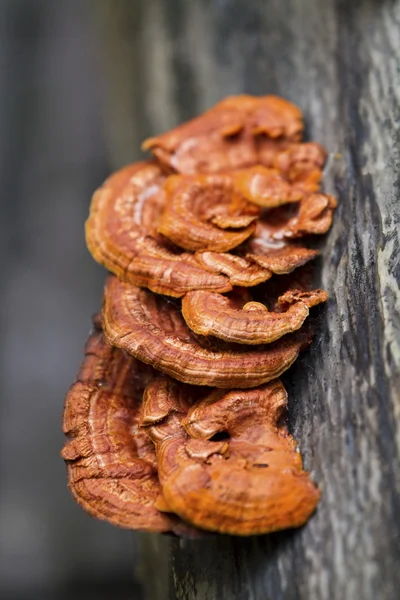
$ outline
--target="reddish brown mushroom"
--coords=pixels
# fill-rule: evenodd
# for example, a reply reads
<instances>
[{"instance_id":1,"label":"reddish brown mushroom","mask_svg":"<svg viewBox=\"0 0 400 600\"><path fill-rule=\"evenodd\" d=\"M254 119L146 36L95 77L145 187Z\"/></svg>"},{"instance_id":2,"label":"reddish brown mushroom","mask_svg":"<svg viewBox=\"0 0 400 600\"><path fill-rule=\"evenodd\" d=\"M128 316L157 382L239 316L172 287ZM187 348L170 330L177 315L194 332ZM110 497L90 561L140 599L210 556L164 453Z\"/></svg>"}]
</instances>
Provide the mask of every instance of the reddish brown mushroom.
<instances>
[{"instance_id":1,"label":"reddish brown mushroom","mask_svg":"<svg viewBox=\"0 0 400 600\"><path fill-rule=\"evenodd\" d=\"M207 252L197 252L194 256L200 265L211 272L225 275L229 277L229 281L233 286L248 287L257 285L269 279L273 274L271 270L258 265L254 261L229 253Z\"/></svg>"},{"instance_id":2,"label":"reddish brown mushroom","mask_svg":"<svg viewBox=\"0 0 400 600\"><path fill-rule=\"evenodd\" d=\"M333 212L337 205L336 200L330 195L318 193L314 193L303 197L301 201L265 211L257 222L255 234L249 241L245 248L250 248L250 253L261 254L280 249L292 239L301 237L305 235L318 235L326 233L332 224Z\"/></svg>"},{"instance_id":3,"label":"reddish brown mushroom","mask_svg":"<svg viewBox=\"0 0 400 600\"><path fill-rule=\"evenodd\" d=\"M246 254L247 259L265 269L269 269L273 273L280 275L290 273L294 270L312 260L320 254L318 250L306 248L298 245L285 243L278 244L276 248L272 246L266 250L263 240L257 237L247 245L247 250L251 251Z\"/></svg>"},{"instance_id":4,"label":"reddish brown mushroom","mask_svg":"<svg viewBox=\"0 0 400 600\"><path fill-rule=\"evenodd\" d=\"M313 142L292 144L277 155L274 160L274 165L285 177L290 182L296 184L297 189L301 189L307 192L313 192L318 191L322 175L322 170L326 160L326 151L320 144Z\"/></svg>"},{"instance_id":5,"label":"reddish brown mushroom","mask_svg":"<svg viewBox=\"0 0 400 600\"><path fill-rule=\"evenodd\" d=\"M254 232L254 222L260 215L260 209L253 204L266 208L275 208L285 204L297 203L296 208L289 212L290 217L295 210L298 214L304 204L304 192L291 185L275 170L259 166L252 168L215 175L202 175L169 176L163 186L165 197L163 214L157 230L176 244L188 250L224 252L234 248L240 244ZM307 202L307 206L314 206L318 200L314 198ZM313 216L319 216L321 199ZM308 232L306 228L301 227L296 233ZM268 224L268 212L265 220ZM294 235L291 230L288 236Z\"/></svg>"},{"instance_id":6,"label":"reddish brown mushroom","mask_svg":"<svg viewBox=\"0 0 400 600\"><path fill-rule=\"evenodd\" d=\"M233 285L251 286L267 280L273 273L287 273L315 257L318 251L287 245L287 240L308 233L323 233L330 227L335 200L331 197L321 194L311 194L294 203L295 194L268 196L268 178L260 184L260 176L269 170L262 167L218 176L199 176L199 180L212 182L205 186L211 193L197 196L199 210L210 222L191 219L187 211L187 194L178 194L178 202L168 202L162 224L160 220L166 201L162 188L166 177L155 163L139 163L127 167L111 176L93 197L90 215L86 225L87 244L94 257L122 280L168 295L179 297L189 291L200 289L221 292L231 291ZM218 253L184 253L156 231L160 228L176 242L193 248L200 247L226 248L240 243L254 231L254 224L249 224L259 212L259 208L250 204L257 198L264 198L272 206L286 202L285 206L268 210L262 218L257 221L255 234L237 249L237 255ZM166 188L182 187L187 190L198 177L168 177ZM225 194L225 203L220 201L224 194L217 193L214 184L218 180ZM247 197L235 192L236 185L246 191Z\"/></svg>"},{"instance_id":7,"label":"reddish brown mushroom","mask_svg":"<svg viewBox=\"0 0 400 600\"><path fill-rule=\"evenodd\" d=\"M283 200L280 206L266 210L257 221L255 233L239 247L234 250L235 254L215 252L196 252L195 257L199 264L213 273L228 276L232 285L253 286L267 280L273 273L281 275L289 273L313 259L319 254L318 250L307 248L292 241L305 235L325 234L331 225L336 202L332 196L318 193L304 195L299 202L289 202L287 198L283 207Z\"/></svg>"},{"instance_id":8,"label":"reddish brown mushroom","mask_svg":"<svg viewBox=\"0 0 400 600\"><path fill-rule=\"evenodd\" d=\"M161 513L155 506L161 492L157 474L157 465L153 443L138 425L140 407L144 387L154 374L152 369L117 348L113 348L105 343L101 331L97 330L90 336L85 348L85 357L76 380L67 394L63 420L63 431L69 438L61 453L68 466L69 487L78 504L91 515L122 527L152 531L173 531L179 534L190 535L195 533L174 515Z\"/></svg>"},{"instance_id":9,"label":"reddish brown mushroom","mask_svg":"<svg viewBox=\"0 0 400 600\"><path fill-rule=\"evenodd\" d=\"M82 367L66 398L63 427L68 439L61 454L67 462L70 489L79 504L90 514L123 527L198 536L197 527L228 534L251 535L302 525L312 514L320 494L303 467L295 442L283 424L287 402L286 393L278 378L311 342L309 308L327 299L323 290L310 290L309 272L300 268L319 253L300 244L297 238L326 232L331 225L336 199L318 192L326 153L318 143L300 143L304 124L299 108L275 95L257 98L244 95L225 99L203 115L164 134L146 141L143 147L152 151L157 160L130 165L113 174L94 195L86 228L87 244L95 259L116 275L107 279L100 327L89 338ZM262 284L257 294L263 303L254 301L247 288ZM182 297L182 303L164 296Z\"/></svg>"},{"instance_id":10,"label":"reddish brown mushroom","mask_svg":"<svg viewBox=\"0 0 400 600\"><path fill-rule=\"evenodd\" d=\"M159 474L164 496L171 509L190 523L205 529L236 535L260 534L303 525L313 512L318 502L320 493L306 472L302 468L302 461L294 440L288 433L282 420L287 406L287 393L278 379L257 389L224 391L215 390L198 402L198 391L161 376L147 386L143 400L141 422L156 446Z\"/></svg>"},{"instance_id":11,"label":"reddish brown mushroom","mask_svg":"<svg viewBox=\"0 0 400 600\"><path fill-rule=\"evenodd\" d=\"M199 252L194 255L200 265L211 272L228 276L231 284L235 286L251 287L268 280L274 274L287 274L310 261L320 254L318 250L305 248L301 246L284 242L275 245L266 243L259 237L248 241L245 246L237 251L245 254L245 257L227 253L205 252Z\"/></svg>"},{"instance_id":12,"label":"reddish brown mushroom","mask_svg":"<svg viewBox=\"0 0 400 600\"><path fill-rule=\"evenodd\" d=\"M208 111L168 132L145 141L142 148L151 150L162 163L181 173L216 173L261 164L273 166L274 159L278 153L286 149L291 143L300 141L303 129L302 112L293 104L281 98L274 96L254 97L246 95L227 97Z\"/></svg>"},{"instance_id":13,"label":"reddish brown mushroom","mask_svg":"<svg viewBox=\"0 0 400 600\"><path fill-rule=\"evenodd\" d=\"M278 299L278 306L282 307L282 312L269 312L267 307L263 304L258 302L245 302L240 306L229 298L216 293L201 291L190 292L183 297L182 304L182 313L186 323L195 333L207 336L211 335L228 342L253 345L273 342L288 333L298 330L303 324L309 313L309 308L327 300L327 294L322 290L314 290L310 292L303 292L296 290L290 290L285 295Z\"/></svg>"},{"instance_id":14,"label":"reddish brown mushroom","mask_svg":"<svg viewBox=\"0 0 400 600\"><path fill-rule=\"evenodd\" d=\"M236 190L231 175L196 175L192 176L170 176L164 184L165 206L158 230L179 246L188 250L211 250L224 252L238 246L254 232L255 227L253 223L260 213L260 209L250 202Z\"/></svg>"},{"instance_id":15,"label":"reddish brown mushroom","mask_svg":"<svg viewBox=\"0 0 400 600\"><path fill-rule=\"evenodd\" d=\"M290 367L300 352L310 341L308 335L298 332L267 346L262 345L255 348L242 347L211 338L197 337L187 326L183 318L179 307L170 301L145 290L124 283L111 276L106 283L102 316L105 335L110 344L120 347L140 360L179 380L187 383L225 388L238 387L243 388L254 387L277 377Z\"/></svg>"},{"instance_id":16,"label":"reddish brown mushroom","mask_svg":"<svg viewBox=\"0 0 400 600\"><path fill-rule=\"evenodd\" d=\"M293 237L299 237L305 234L313 234L318 235L326 233L332 225L333 212L337 205L336 199L332 195L315 193L303 198L299 204L297 212L288 223L287 230L292 232Z\"/></svg>"},{"instance_id":17,"label":"reddish brown mushroom","mask_svg":"<svg viewBox=\"0 0 400 600\"><path fill-rule=\"evenodd\" d=\"M86 238L88 247L94 258L112 272L122 279L136 285L144 286L156 292L178 297L193 289L208 289L218 291L229 291L231 286L227 277L213 274L202 269L193 256L169 245L166 240L157 234L158 223L163 209L164 196L160 192L165 176L157 164L149 162L130 165L112 175L93 196L89 217L86 223Z\"/></svg>"},{"instance_id":18,"label":"reddish brown mushroom","mask_svg":"<svg viewBox=\"0 0 400 600\"><path fill-rule=\"evenodd\" d=\"M267 168L260 165L232 172L231 177L235 188L242 193L245 198L261 207L268 208L274 208L281 205L300 201L305 194L304 190L293 185L276 169Z\"/></svg>"}]
</instances>

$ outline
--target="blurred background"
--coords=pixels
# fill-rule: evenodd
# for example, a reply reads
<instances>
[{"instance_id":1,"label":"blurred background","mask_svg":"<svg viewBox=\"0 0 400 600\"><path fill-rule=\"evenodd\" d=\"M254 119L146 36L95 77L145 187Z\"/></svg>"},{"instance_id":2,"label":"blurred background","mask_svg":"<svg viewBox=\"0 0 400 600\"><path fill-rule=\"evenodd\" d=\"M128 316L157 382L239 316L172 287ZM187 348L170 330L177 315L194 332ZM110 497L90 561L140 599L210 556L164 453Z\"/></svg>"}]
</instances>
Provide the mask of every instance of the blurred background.
<instances>
[{"instance_id":1,"label":"blurred background","mask_svg":"<svg viewBox=\"0 0 400 600\"><path fill-rule=\"evenodd\" d=\"M74 503L67 490L65 467L58 454L62 446L61 417L65 392L73 379L82 355L82 346L90 326L90 316L99 308L104 273L92 260L85 248L83 227L92 192L111 170L110 152L105 133L104 59L97 10L102 3L87 0L0 0L0 158L1 178L0 259L1 263L0 342L1 357L0 454L0 596L1 600L93 598L141 598L134 580L135 539L132 534L90 519Z\"/></svg>"}]
</instances>

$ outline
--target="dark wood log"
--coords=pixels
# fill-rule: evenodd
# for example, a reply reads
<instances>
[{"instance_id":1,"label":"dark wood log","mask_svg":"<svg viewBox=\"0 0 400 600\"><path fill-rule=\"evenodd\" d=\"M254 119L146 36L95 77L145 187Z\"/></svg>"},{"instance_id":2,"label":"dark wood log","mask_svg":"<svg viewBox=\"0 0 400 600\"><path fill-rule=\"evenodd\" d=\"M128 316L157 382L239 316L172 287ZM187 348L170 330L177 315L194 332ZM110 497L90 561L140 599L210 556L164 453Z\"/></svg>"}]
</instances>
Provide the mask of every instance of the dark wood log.
<instances>
[{"instance_id":1,"label":"dark wood log","mask_svg":"<svg viewBox=\"0 0 400 600\"><path fill-rule=\"evenodd\" d=\"M290 428L298 441L306 466L322 489L322 500L312 520L302 529L247 540L220 536L204 542L160 538L144 541L144 571L151 600L168 598L208 600L217 599L328 600L397 599L400 587L400 472L399 468L400 418L399 375L400 345L399 269L400 3L391 1L289 0L146 0L134 2L109 2L110 6L104 20L112 84L110 121L116 165L137 157L140 140L199 113L226 95L243 92L255 94L277 93L295 102L305 111L308 138L323 143L330 152L324 186L339 199L333 228L323 243L323 258L319 264L318 282L330 293L330 301L320 320L318 337L310 351L291 369L285 379L290 395ZM150 584L156 567L160 575L157 589Z\"/></svg>"}]
</instances>

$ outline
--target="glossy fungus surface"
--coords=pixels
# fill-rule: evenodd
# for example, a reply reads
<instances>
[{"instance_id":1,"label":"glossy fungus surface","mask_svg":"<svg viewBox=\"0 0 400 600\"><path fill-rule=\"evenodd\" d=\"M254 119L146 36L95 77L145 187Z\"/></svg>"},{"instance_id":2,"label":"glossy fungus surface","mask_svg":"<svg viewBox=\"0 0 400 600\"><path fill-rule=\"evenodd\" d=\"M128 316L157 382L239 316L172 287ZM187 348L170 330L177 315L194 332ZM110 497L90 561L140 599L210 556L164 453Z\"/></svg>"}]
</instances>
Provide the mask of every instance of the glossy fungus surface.
<instances>
[{"instance_id":1,"label":"glossy fungus surface","mask_svg":"<svg viewBox=\"0 0 400 600\"><path fill-rule=\"evenodd\" d=\"M92 200L89 217L86 223L86 238L88 247L95 259L120 278L133 284L146 287L156 292L178 297L192 289L212 289L218 291L227 291L232 288L227 277L210 273L202 268L194 259L192 255L181 251L157 233L158 226L164 205L164 196L161 191L165 176L159 165L149 162L130 165L112 175L95 193Z\"/></svg>"},{"instance_id":2,"label":"glossy fungus surface","mask_svg":"<svg viewBox=\"0 0 400 600\"><path fill-rule=\"evenodd\" d=\"M151 150L160 162L181 173L216 173L261 164L271 167L278 154L288 148L290 144L302 140L303 123L301 111L293 104L281 98L274 96L257 97L246 95L227 97L205 113L161 135L146 140L143 145L144 149Z\"/></svg>"},{"instance_id":3,"label":"glossy fungus surface","mask_svg":"<svg viewBox=\"0 0 400 600\"><path fill-rule=\"evenodd\" d=\"M309 308L327 300L327 294L322 290L317 290L306 292L292 290L277 300L279 306L286 309L279 312L270 312L265 304L258 302L244 302L242 306L237 307L237 301L233 302L229 297L216 293L201 291L190 292L183 297L182 304L182 313L186 323L195 333L205 336L214 336L229 342L254 345L274 342L284 335L297 330L302 326L309 313Z\"/></svg>"},{"instance_id":4,"label":"glossy fungus surface","mask_svg":"<svg viewBox=\"0 0 400 600\"><path fill-rule=\"evenodd\" d=\"M91 515L122 527L150 531L172 531L191 536L191 530L174 515L161 513L155 506L161 490L157 475L157 463L153 444L139 426L139 414L144 386L155 374L150 367L138 361L121 350L110 346L105 341L101 332L98 328L89 337L85 350L85 356L76 380L67 394L63 419L63 431L69 438L61 453L68 466L68 485L78 504Z\"/></svg>"},{"instance_id":5,"label":"glossy fungus surface","mask_svg":"<svg viewBox=\"0 0 400 600\"><path fill-rule=\"evenodd\" d=\"M102 317L105 334L110 344L120 347L140 360L181 381L197 385L213 386L223 388L237 387L244 388L254 387L277 377L290 367L302 349L307 346L310 340L307 334L298 332L267 346L248 347L224 342L215 338L198 336L192 332L183 319L179 306L164 298L147 291L121 282L115 277L111 277L106 284Z\"/></svg>"},{"instance_id":6,"label":"glossy fungus surface","mask_svg":"<svg viewBox=\"0 0 400 600\"><path fill-rule=\"evenodd\" d=\"M236 535L262 534L290 527L297 527L305 523L315 509L320 493L302 466L302 462L294 440L288 433L283 419L287 401L286 392L279 379L253 390L212 391L199 400L197 391L165 377L161 377L148 384L144 395L141 422L156 446L160 480L167 503L176 513L189 522L204 529Z\"/></svg>"}]
</instances>

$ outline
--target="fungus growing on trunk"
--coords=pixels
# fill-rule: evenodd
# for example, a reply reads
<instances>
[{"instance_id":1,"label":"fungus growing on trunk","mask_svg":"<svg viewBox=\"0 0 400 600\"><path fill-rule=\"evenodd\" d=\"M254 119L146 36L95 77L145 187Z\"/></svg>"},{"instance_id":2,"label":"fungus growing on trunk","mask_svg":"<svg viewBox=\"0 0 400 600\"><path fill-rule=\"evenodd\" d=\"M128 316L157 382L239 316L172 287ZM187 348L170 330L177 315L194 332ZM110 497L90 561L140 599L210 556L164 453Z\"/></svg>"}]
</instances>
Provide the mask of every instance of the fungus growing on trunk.
<instances>
[{"instance_id":1,"label":"fungus growing on trunk","mask_svg":"<svg viewBox=\"0 0 400 600\"><path fill-rule=\"evenodd\" d=\"M314 193L309 195L305 195L300 202L288 204L265 211L257 221L255 234L248 243L248 247L252 248L259 254L264 250L266 254L275 247L286 245L294 238L299 238L306 235L321 235L328 231L332 223L333 213L337 204L335 199L330 195L318 193Z\"/></svg>"},{"instance_id":2,"label":"fungus growing on trunk","mask_svg":"<svg viewBox=\"0 0 400 600\"><path fill-rule=\"evenodd\" d=\"M94 194L86 227L87 246L95 259L113 273L106 283L101 317L87 343L84 362L66 398L63 429L68 438L62 453L68 468L69 487L76 500L89 514L123 527L199 537L199 529L237 535L259 534L304 524L315 508L320 493L304 470L295 442L284 425L287 397L279 377L311 342L313 325L309 309L327 299L325 291L312 289L309 264L320 252L308 247L311 236L325 233L331 225L336 199L318 191L327 152L316 142L302 143L303 119L298 107L276 96L255 97L243 95L225 99L202 115L142 144L156 159L127 166L110 176ZM248 288L259 286L252 297Z\"/></svg>"},{"instance_id":3,"label":"fungus growing on trunk","mask_svg":"<svg viewBox=\"0 0 400 600\"><path fill-rule=\"evenodd\" d=\"M125 528L162 532L169 531L184 535L195 535L194 531L173 514L161 513L155 506L161 492L157 471L157 463L153 444L139 426L139 414L144 387L154 376L154 370L117 348L111 347L105 341L101 332L98 328L89 337L85 350L85 356L76 380L67 394L63 419L63 431L69 437L62 451L62 455L68 466L68 484L72 494L80 506L91 515Z\"/></svg>"},{"instance_id":4,"label":"fungus growing on trunk","mask_svg":"<svg viewBox=\"0 0 400 600\"><path fill-rule=\"evenodd\" d=\"M288 148L291 143L300 141L303 129L302 112L293 104L276 96L255 97L247 95L227 97L205 113L163 134L146 140L141 147L146 150L151 150L161 163L180 173L190 174L195 173L216 173L261 164L273 166L274 159L278 153Z\"/></svg>"},{"instance_id":5,"label":"fungus growing on trunk","mask_svg":"<svg viewBox=\"0 0 400 600\"><path fill-rule=\"evenodd\" d=\"M305 142L288 145L287 149L277 154L274 160L274 167L278 169L285 177L290 182L296 185L296 189L300 189L306 192L313 192L318 191L327 154L324 148L319 144L315 142Z\"/></svg>"},{"instance_id":6,"label":"fungus growing on trunk","mask_svg":"<svg viewBox=\"0 0 400 600\"><path fill-rule=\"evenodd\" d=\"M164 376L149 382L144 394L141 423L156 446L160 482L168 505L182 518L195 526L213 531L235 535L261 534L304 524L317 506L320 494L308 473L304 471L295 440L289 435L283 420L287 404L287 393L278 379L264 386L250 390L213 391L199 400L196 391Z\"/></svg>"},{"instance_id":7,"label":"fungus growing on trunk","mask_svg":"<svg viewBox=\"0 0 400 600\"><path fill-rule=\"evenodd\" d=\"M322 194L298 194L293 188L280 193L270 183L269 170L262 167L217 175L167 176L156 163L148 162L131 165L112 175L94 195L86 228L87 245L95 259L124 281L162 294L179 297L192 290L227 292L235 285L252 286L266 280L274 273L287 273L315 257L319 252L295 244L290 240L308 234L323 234L330 226L336 201L330 196ZM272 207L261 214L257 203ZM226 252L234 248L233 253Z\"/></svg>"},{"instance_id":8,"label":"fungus growing on trunk","mask_svg":"<svg viewBox=\"0 0 400 600\"><path fill-rule=\"evenodd\" d=\"M121 348L136 358L185 383L226 388L236 387L247 388L259 385L279 376L290 367L302 349L308 346L310 339L308 334L300 332L290 335L268 346L262 345L252 348L227 343L217 339L196 336L185 323L180 308L170 301L145 290L120 282L116 277L109 277L105 289L102 317L104 332L109 343Z\"/></svg>"},{"instance_id":9,"label":"fungus growing on trunk","mask_svg":"<svg viewBox=\"0 0 400 600\"><path fill-rule=\"evenodd\" d=\"M268 344L275 341L284 335L300 329L309 314L309 308L327 300L327 294L322 290L314 290L310 292L303 292L295 290L289 290L286 295L278 299L278 303L282 308L281 312L270 312L264 304L257 302L245 302L240 307L228 297L216 293L201 291L190 292L183 297L182 304L182 313L186 323L195 333L205 336L214 336L225 341L234 343L255 345L260 344Z\"/></svg>"},{"instance_id":10,"label":"fungus growing on trunk","mask_svg":"<svg viewBox=\"0 0 400 600\"><path fill-rule=\"evenodd\" d=\"M260 214L260 209L235 189L233 178L227 174L209 176L205 175L183 176L170 176L164 184L165 206L158 230L176 244L185 249L194 251L199 250L227 251L239 245L253 233L255 228L254 222Z\"/></svg>"},{"instance_id":11,"label":"fungus growing on trunk","mask_svg":"<svg viewBox=\"0 0 400 600\"><path fill-rule=\"evenodd\" d=\"M218 291L229 291L231 286L227 277L213 274L201 268L192 255L184 252L173 246L156 232L163 208L164 196L160 193L165 177L159 165L149 162L130 165L112 175L94 194L88 219L86 223L86 238L88 247L95 259L123 280L136 285L147 287L156 292L178 297L193 289L208 289Z\"/></svg>"}]
</instances>

